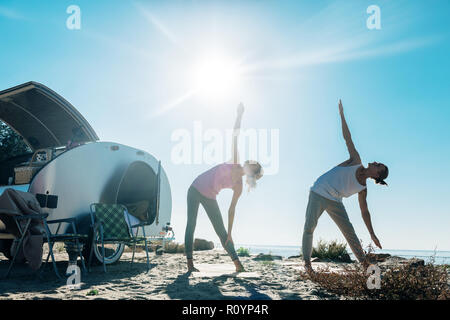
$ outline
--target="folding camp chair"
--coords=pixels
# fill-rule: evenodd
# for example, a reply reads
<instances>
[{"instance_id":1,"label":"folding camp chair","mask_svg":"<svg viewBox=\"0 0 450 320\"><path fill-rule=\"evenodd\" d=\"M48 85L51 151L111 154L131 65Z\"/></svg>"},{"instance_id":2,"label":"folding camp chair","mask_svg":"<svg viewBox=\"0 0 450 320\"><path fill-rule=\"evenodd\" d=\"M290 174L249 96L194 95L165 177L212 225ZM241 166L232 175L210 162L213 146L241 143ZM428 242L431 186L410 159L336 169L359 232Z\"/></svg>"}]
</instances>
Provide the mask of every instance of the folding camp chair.
<instances>
[{"instance_id":1,"label":"folding camp chair","mask_svg":"<svg viewBox=\"0 0 450 320\"><path fill-rule=\"evenodd\" d=\"M84 259L81 253L80 239L87 239L87 235L77 234L75 223L75 218L71 218L54 220L47 220L48 214L33 214L35 215L19 216L15 216L13 217L20 235L18 239L15 240L18 244L7 272L5 278L8 277L21 247L29 229L32 220L38 220L43 223L45 232L43 241L48 243L49 252L46 259L44 267L41 270L41 274L47 264L50 256L52 258L52 262L55 273L59 279L62 279L57 269L53 251L53 247L56 242L74 242L77 249L77 252L81 260L83 270L86 271ZM72 229L72 233L60 233L60 228L62 223L67 223L71 225ZM57 229L55 233L51 232L48 225L58 223ZM25 226L20 222L25 221Z\"/></svg>"},{"instance_id":2,"label":"folding camp chair","mask_svg":"<svg viewBox=\"0 0 450 320\"><path fill-rule=\"evenodd\" d=\"M46 263L44 267L41 271L41 274L47 264L50 256L52 257L52 262L55 273L60 278L56 265L53 253L53 247L56 242L64 242L65 244L70 243L75 245L77 255L80 257L81 262L84 273L87 271L82 253L82 248L80 244L80 240L84 242L88 239L88 235L82 234L78 234L77 232L75 223L76 219L74 218L65 218L67 219L48 220L44 219L43 221L46 232L46 238L43 240L48 243L49 251L46 259ZM63 223L70 224L72 233L68 232L60 233L61 226ZM52 233L49 228L48 224L58 224L56 231Z\"/></svg>"},{"instance_id":3,"label":"folding camp chair","mask_svg":"<svg viewBox=\"0 0 450 320\"><path fill-rule=\"evenodd\" d=\"M131 265L133 265L136 246L138 242L144 241L147 260L147 268L149 271L149 258L147 240L145 233L144 225L140 224L136 225L131 225L128 217L128 225L125 219L125 212L127 209L124 205L118 204L108 204L96 203L91 205L91 219L93 231L93 235L88 265L89 269L91 264L94 247L101 243L102 249L101 253L104 272L106 272L105 255L105 243L122 243L129 246L133 245L133 254L131 262ZM138 236L132 232L132 229L142 227L143 236Z\"/></svg>"}]
</instances>

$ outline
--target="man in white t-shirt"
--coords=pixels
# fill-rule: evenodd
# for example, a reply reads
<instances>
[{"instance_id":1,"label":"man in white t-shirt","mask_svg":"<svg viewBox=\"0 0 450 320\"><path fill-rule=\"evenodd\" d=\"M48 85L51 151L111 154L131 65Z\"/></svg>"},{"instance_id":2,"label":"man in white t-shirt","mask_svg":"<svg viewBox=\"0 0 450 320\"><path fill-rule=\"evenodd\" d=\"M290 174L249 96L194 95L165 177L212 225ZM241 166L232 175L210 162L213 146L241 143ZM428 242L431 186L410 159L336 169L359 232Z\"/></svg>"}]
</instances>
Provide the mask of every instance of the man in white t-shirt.
<instances>
[{"instance_id":1,"label":"man in white t-shirt","mask_svg":"<svg viewBox=\"0 0 450 320\"><path fill-rule=\"evenodd\" d=\"M347 198L354 194L358 193L358 198L363 219L371 236L372 241L380 248L382 248L380 243L374 232L367 204L367 195L366 180L369 178L374 179L377 184L387 185L384 181L388 175L388 168L384 164L375 162L369 163L366 169L362 164L361 159L359 154L356 150L351 137L344 115L341 101L339 101L339 110L341 118L343 135L351 158L346 161L333 168L318 178L310 190L309 200L307 208L302 243L303 258L305 262L305 267L308 272L312 272L311 262L311 258L313 238L313 232L317 225L318 220L323 211L327 211L330 216L337 225L346 239L352 251L360 263L365 261L365 254L359 240L349 219L344 206L342 203L342 198Z\"/></svg>"}]
</instances>

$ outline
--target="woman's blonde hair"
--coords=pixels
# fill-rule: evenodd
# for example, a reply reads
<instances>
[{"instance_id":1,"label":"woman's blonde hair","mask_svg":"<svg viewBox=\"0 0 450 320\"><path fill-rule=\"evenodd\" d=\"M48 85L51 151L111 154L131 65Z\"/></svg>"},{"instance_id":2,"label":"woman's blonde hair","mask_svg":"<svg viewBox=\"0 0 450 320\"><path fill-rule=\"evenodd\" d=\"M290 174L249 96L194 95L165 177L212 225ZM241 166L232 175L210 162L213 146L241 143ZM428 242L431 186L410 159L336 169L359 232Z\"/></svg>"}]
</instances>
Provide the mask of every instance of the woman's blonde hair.
<instances>
[{"instance_id":1,"label":"woman's blonde hair","mask_svg":"<svg viewBox=\"0 0 450 320\"><path fill-rule=\"evenodd\" d=\"M253 174L250 175L246 175L246 182L248 186L248 192L252 189L256 188L257 184L256 180L257 181L264 175L262 166L256 161L248 160L246 161L245 161L244 165L249 165L254 166Z\"/></svg>"}]
</instances>

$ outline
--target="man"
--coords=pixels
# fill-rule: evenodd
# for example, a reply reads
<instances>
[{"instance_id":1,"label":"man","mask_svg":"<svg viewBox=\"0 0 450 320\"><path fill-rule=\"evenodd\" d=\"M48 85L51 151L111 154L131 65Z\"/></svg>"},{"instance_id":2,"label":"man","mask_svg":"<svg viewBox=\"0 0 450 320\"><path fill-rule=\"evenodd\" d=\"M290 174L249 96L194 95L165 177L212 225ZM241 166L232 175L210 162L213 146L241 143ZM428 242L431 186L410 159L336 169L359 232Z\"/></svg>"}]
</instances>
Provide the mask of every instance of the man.
<instances>
[{"instance_id":1,"label":"man","mask_svg":"<svg viewBox=\"0 0 450 320\"><path fill-rule=\"evenodd\" d=\"M380 248L382 248L380 242L376 236L373 229L367 203L367 193L366 182L369 178L374 179L377 184L387 185L384 181L388 175L388 168L384 164L375 162L369 163L366 169L362 164L360 156L354 145L345 119L341 101L339 101L339 110L341 118L343 135L351 158L346 161L333 168L318 178L310 190L309 200L307 208L302 243L303 258L305 263L305 267L308 272L313 272L311 265L311 258L313 238L313 233L317 225L318 220L323 211L327 211L330 216L338 226L346 239L352 251L360 263L366 263L366 257L358 238L349 219L345 208L342 202L343 197L349 197L354 194L358 193L358 199L363 219L371 236L372 241Z\"/></svg>"}]
</instances>

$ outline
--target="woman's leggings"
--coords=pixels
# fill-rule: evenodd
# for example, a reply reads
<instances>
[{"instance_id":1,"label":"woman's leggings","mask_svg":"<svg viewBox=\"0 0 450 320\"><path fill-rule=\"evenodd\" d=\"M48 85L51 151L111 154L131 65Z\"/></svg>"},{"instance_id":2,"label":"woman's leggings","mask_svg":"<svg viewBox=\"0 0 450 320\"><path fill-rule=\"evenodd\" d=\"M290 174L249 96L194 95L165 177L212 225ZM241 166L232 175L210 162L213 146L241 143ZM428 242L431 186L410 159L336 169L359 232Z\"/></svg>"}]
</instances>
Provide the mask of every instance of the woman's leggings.
<instances>
[{"instance_id":1,"label":"woman's leggings","mask_svg":"<svg viewBox=\"0 0 450 320\"><path fill-rule=\"evenodd\" d=\"M227 238L227 232L225 229L221 213L217 201L213 199L210 199L202 195L195 187L191 186L188 191L187 200L187 224L185 234L185 250L187 259L192 259L193 243L194 234L199 206L200 202L202 204L216 232L219 237L223 247L231 257L233 261L238 259L233 243L230 241L225 245Z\"/></svg>"}]
</instances>

